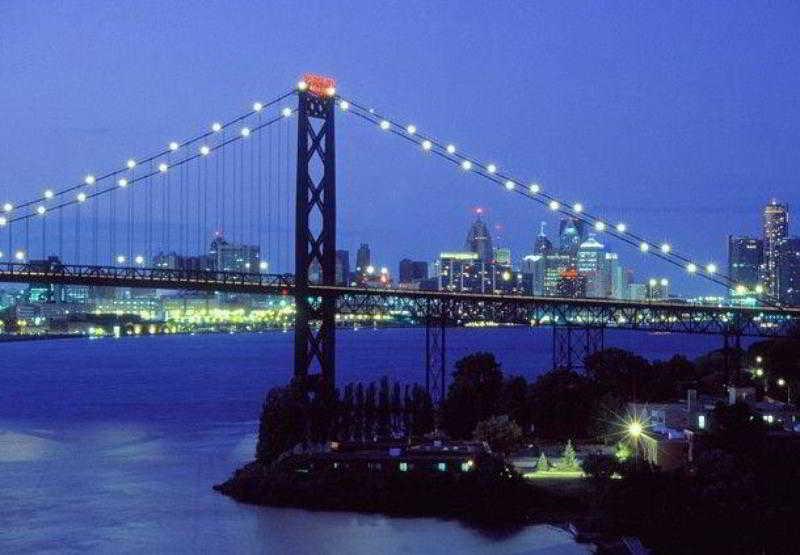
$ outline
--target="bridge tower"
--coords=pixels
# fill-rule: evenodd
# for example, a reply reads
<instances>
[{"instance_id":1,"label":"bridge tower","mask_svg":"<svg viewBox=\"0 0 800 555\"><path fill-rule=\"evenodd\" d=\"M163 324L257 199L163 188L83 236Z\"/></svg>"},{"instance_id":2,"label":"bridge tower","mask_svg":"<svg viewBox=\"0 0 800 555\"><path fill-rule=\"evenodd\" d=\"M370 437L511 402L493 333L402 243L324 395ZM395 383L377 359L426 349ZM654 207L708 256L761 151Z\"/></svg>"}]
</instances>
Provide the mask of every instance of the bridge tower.
<instances>
[{"instance_id":1,"label":"bridge tower","mask_svg":"<svg viewBox=\"0 0 800 555\"><path fill-rule=\"evenodd\" d=\"M305 75L303 81L304 85L298 93L298 131L296 185L295 252L295 310L294 376L305 383L309 390L319 392L331 392L335 386L335 296L311 297L309 291L311 269L315 266L319 269L319 285L335 285L336 215L335 132L334 120L335 108L335 83L333 79L314 75Z\"/></svg>"}]
</instances>

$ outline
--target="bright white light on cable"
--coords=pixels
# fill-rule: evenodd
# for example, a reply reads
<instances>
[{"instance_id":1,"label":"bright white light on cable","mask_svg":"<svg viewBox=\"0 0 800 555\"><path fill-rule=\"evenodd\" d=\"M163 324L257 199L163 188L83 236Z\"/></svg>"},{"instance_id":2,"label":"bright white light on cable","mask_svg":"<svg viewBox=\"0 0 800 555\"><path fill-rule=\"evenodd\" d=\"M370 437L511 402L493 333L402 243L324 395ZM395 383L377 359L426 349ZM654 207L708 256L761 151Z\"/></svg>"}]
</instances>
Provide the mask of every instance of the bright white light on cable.
<instances>
[{"instance_id":1,"label":"bright white light on cable","mask_svg":"<svg viewBox=\"0 0 800 555\"><path fill-rule=\"evenodd\" d=\"M117 182L120 187L127 187L128 183L128 180L125 178L120 178Z\"/></svg>"},{"instance_id":2,"label":"bright white light on cable","mask_svg":"<svg viewBox=\"0 0 800 555\"><path fill-rule=\"evenodd\" d=\"M342 100L339 104L340 108L342 111L346 111L348 110L350 106L349 102Z\"/></svg>"},{"instance_id":3,"label":"bright white light on cable","mask_svg":"<svg viewBox=\"0 0 800 555\"><path fill-rule=\"evenodd\" d=\"M261 261L259 264L259 269L262 271L266 271L268 268L268 263L265 261Z\"/></svg>"},{"instance_id":4,"label":"bright white light on cable","mask_svg":"<svg viewBox=\"0 0 800 555\"><path fill-rule=\"evenodd\" d=\"M515 183L511 180L507 180L504 185L507 190L512 191L515 189Z\"/></svg>"},{"instance_id":5,"label":"bright white light on cable","mask_svg":"<svg viewBox=\"0 0 800 555\"><path fill-rule=\"evenodd\" d=\"M688 263L686 267L687 272L692 274L697 272L697 268L696 264L692 263Z\"/></svg>"},{"instance_id":6,"label":"bright white light on cable","mask_svg":"<svg viewBox=\"0 0 800 555\"><path fill-rule=\"evenodd\" d=\"M308 84L304 81L302 80L298 82L297 85L298 90L303 91L307 90L308 86Z\"/></svg>"},{"instance_id":7,"label":"bright white light on cable","mask_svg":"<svg viewBox=\"0 0 800 555\"><path fill-rule=\"evenodd\" d=\"M627 227L626 224L622 223L618 223L616 226L616 228L617 232L621 233L625 233L627 231Z\"/></svg>"},{"instance_id":8,"label":"bright white light on cable","mask_svg":"<svg viewBox=\"0 0 800 555\"><path fill-rule=\"evenodd\" d=\"M158 167L159 171L163 173L168 171L169 167L166 163L160 163Z\"/></svg>"},{"instance_id":9,"label":"bright white light on cable","mask_svg":"<svg viewBox=\"0 0 800 555\"><path fill-rule=\"evenodd\" d=\"M3 206L3 210L6 212L11 212L13 209L13 205L10 203L6 202Z\"/></svg>"},{"instance_id":10,"label":"bright white light on cable","mask_svg":"<svg viewBox=\"0 0 800 555\"><path fill-rule=\"evenodd\" d=\"M260 112L263 108L263 104L260 102L255 102L253 105L253 111L258 112Z\"/></svg>"},{"instance_id":11,"label":"bright white light on cable","mask_svg":"<svg viewBox=\"0 0 800 555\"><path fill-rule=\"evenodd\" d=\"M648 243L644 242L643 242L641 243L640 244L640 251L644 253L648 252L650 248L650 246Z\"/></svg>"},{"instance_id":12,"label":"bright white light on cable","mask_svg":"<svg viewBox=\"0 0 800 555\"><path fill-rule=\"evenodd\" d=\"M137 164L135 160L131 159L129 159L126 164L129 169L133 169L136 165Z\"/></svg>"},{"instance_id":13,"label":"bright white light on cable","mask_svg":"<svg viewBox=\"0 0 800 555\"><path fill-rule=\"evenodd\" d=\"M560 206L560 203L554 200L553 200L549 202L549 207L552 211L556 211L559 210Z\"/></svg>"},{"instance_id":14,"label":"bright white light on cable","mask_svg":"<svg viewBox=\"0 0 800 555\"><path fill-rule=\"evenodd\" d=\"M486 169L487 169L488 173L493 174L497 171L497 166L494 164L489 164Z\"/></svg>"},{"instance_id":15,"label":"bright white light on cable","mask_svg":"<svg viewBox=\"0 0 800 555\"><path fill-rule=\"evenodd\" d=\"M448 144L446 148L447 153L452 154L454 154L456 151L456 147L452 144Z\"/></svg>"},{"instance_id":16,"label":"bright white light on cable","mask_svg":"<svg viewBox=\"0 0 800 555\"><path fill-rule=\"evenodd\" d=\"M212 131L215 132L219 132L221 131L223 127L221 123L217 122L214 122L211 127Z\"/></svg>"},{"instance_id":17,"label":"bright white light on cable","mask_svg":"<svg viewBox=\"0 0 800 555\"><path fill-rule=\"evenodd\" d=\"M379 125L382 130L388 130L390 127L390 122L386 120L382 120Z\"/></svg>"},{"instance_id":18,"label":"bright white light on cable","mask_svg":"<svg viewBox=\"0 0 800 555\"><path fill-rule=\"evenodd\" d=\"M241 135L246 138L250 136L251 130L247 127L245 127L241 129Z\"/></svg>"},{"instance_id":19,"label":"bright white light on cable","mask_svg":"<svg viewBox=\"0 0 800 555\"><path fill-rule=\"evenodd\" d=\"M583 210L583 205L580 203L575 203L573 206L573 212L577 213L581 213Z\"/></svg>"},{"instance_id":20,"label":"bright white light on cable","mask_svg":"<svg viewBox=\"0 0 800 555\"><path fill-rule=\"evenodd\" d=\"M706 272L709 274L715 274L718 268L714 263L709 263L706 267Z\"/></svg>"},{"instance_id":21,"label":"bright white light on cable","mask_svg":"<svg viewBox=\"0 0 800 555\"><path fill-rule=\"evenodd\" d=\"M120 264L125 263L127 259L126 258L124 255L118 255L116 258L116 262Z\"/></svg>"},{"instance_id":22,"label":"bright white light on cable","mask_svg":"<svg viewBox=\"0 0 800 555\"><path fill-rule=\"evenodd\" d=\"M179 143L172 141L174 142L170 142L169 147L170 150L173 151L177 151L179 148Z\"/></svg>"},{"instance_id":23,"label":"bright white light on cable","mask_svg":"<svg viewBox=\"0 0 800 555\"><path fill-rule=\"evenodd\" d=\"M81 192L79 193L78 193L76 197L78 202L84 202L87 200L87 196L85 193Z\"/></svg>"},{"instance_id":24,"label":"bright white light on cable","mask_svg":"<svg viewBox=\"0 0 800 555\"><path fill-rule=\"evenodd\" d=\"M54 193L52 190L48 189L49 190L45 190L43 194L44 198L48 199L52 199L54 195Z\"/></svg>"},{"instance_id":25,"label":"bright white light on cable","mask_svg":"<svg viewBox=\"0 0 800 555\"><path fill-rule=\"evenodd\" d=\"M36 208L36 212L40 215L44 215L46 212L46 207L41 205Z\"/></svg>"},{"instance_id":26,"label":"bright white light on cable","mask_svg":"<svg viewBox=\"0 0 800 555\"><path fill-rule=\"evenodd\" d=\"M411 135L415 134L417 130L416 126L412 124L408 124L406 128L407 133Z\"/></svg>"},{"instance_id":27,"label":"bright white light on cable","mask_svg":"<svg viewBox=\"0 0 800 555\"><path fill-rule=\"evenodd\" d=\"M95 176L90 174L85 177L84 181L87 185L91 185L95 184L96 180Z\"/></svg>"},{"instance_id":28,"label":"bright white light on cable","mask_svg":"<svg viewBox=\"0 0 800 555\"><path fill-rule=\"evenodd\" d=\"M594 225L594 229L599 232L605 231L606 227L606 226L605 222L601 221L596 221Z\"/></svg>"},{"instance_id":29,"label":"bright white light on cable","mask_svg":"<svg viewBox=\"0 0 800 555\"><path fill-rule=\"evenodd\" d=\"M432 146L432 145L431 141L427 140L424 140L421 144L422 148L427 151L431 150Z\"/></svg>"},{"instance_id":30,"label":"bright white light on cable","mask_svg":"<svg viewBox=\"0 0 800 555\"><path fill-rule=\"evenodd\" d=\"M536 183L532 183L529 187L529 189L530 193L535 194L540 193L541 189L540 185Z\"/></svg>"},{"instance_id":31,"label":"bright white light on cable","mask_svg":"<svg viewBox=\"0 0 800 555\"><path fill-rule=\"evenodd\" d=\"M281 113L283 116L288 118L289 117L292 115L292 109L288 107L286 107L282 109Z\"/></svg>"},{"instance_id":32,"label":"bright white light on cable","mask_svg":"<svg viewBox=\"0 0 800 555\"><path fill-rule=\"evenodd\" d=\"M20 250L17 250L14 256L16 258L15 259L20 261L25 259L25 252Z\"/></svg>"},{"instance_id":33,"label":"bright white light on cable","mask_svg":"<svg viewBox=\"0 0 800 555\"><path fill-rule=\"evenodd\" d=\"M466 171L467 171L471 170L472 166L472 163L468 160L464 160L461 164L461 168Z\"/></svg>"},{"instance_id":34,"label":"bright white light on cable","mask_svg":"<svg viewBox=\"0 0 800 555\"><path fill-rule=\"evenodd\" d=\"M208 145L204 145L200 147L200 151L201 155L206 156L211 153L210 147L206 146Z\"/></svg>"},{"instance_id":35,"label":"bright white light on cable","mask_svg":"<svg viewBox=\"0 0 800 555\"><path fill-rule=\"evenodd\" d=\"M141 255L137 255L134 260L137 265L142 265L144 262L144 257Z\"/></svg>"},{"instance_id":36,"label":"bright white light on cable","mask_svg":"<svg viewBox=\"0 0 800 555\"><path fill-rule=\"evenodd\" d=\"M660 249L662 253L667 254L671 251L671 246L667 243L665 243L661 245Z\"/></svg>"}]
</instances>

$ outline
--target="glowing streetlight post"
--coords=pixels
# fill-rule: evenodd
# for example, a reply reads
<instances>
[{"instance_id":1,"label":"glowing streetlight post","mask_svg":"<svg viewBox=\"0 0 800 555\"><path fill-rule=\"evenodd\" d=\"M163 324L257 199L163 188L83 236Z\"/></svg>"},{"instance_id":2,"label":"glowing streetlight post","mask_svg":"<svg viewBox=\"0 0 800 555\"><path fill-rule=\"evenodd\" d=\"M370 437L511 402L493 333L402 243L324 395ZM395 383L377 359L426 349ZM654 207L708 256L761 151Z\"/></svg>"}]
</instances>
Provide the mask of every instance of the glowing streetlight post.
<instances>
[{"instance_id":1,"label":"glowing streetlight post","mask_svg":"<svg viewBox=\"0 0 800 555\"><path fill-rule=\"evenodd\" d=\"M787 404L791 404L791 389L787 380L783 378L779 378L777 381L778 386L781 387L786 387L787 397Z\"/></svg>"}]
</instances>

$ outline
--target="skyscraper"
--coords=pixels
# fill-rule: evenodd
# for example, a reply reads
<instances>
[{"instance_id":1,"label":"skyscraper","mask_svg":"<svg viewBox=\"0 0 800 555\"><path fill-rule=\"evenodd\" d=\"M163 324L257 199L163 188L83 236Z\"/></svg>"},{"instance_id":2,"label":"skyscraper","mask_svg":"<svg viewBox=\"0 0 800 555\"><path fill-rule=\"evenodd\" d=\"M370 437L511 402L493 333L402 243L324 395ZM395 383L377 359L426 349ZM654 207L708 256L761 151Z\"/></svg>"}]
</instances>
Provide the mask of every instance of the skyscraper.
<instances>
[{"instance_id":1,"label":"skyscraper","mask_svg":"<svg viewBox=\"0 0 800 555\"><path fill-rule=\"evenodd\" d=\"M763 271L764 257L764 244L762 240L750 237L729 235L728 240L728 274L733 285L731 295L750 294L761 291L761 279ZM738 286L745 290L737 290Z\"/></svg>"},{"instance_id":2,"label":"skyscraper","mask_svg":"<svg viewBox=\"0 0 800 555\"><path fill-rule=\"evenodd\" d=\"M779 203L774 199L764 208L763 217L763 230L764 234L763 251L764 262L763 283L766 292L773 296L778 296L777 278L778 270L778 255L777 251L779 243L788 237L789 231L789 222L788 205Z\"/></svg>"},{"instance_id":3,"label":"skyscraper","mask_svg":"<svg viewBox=\"0 0 800 555\"><path fill-rule=\"evenodd\" d=\"M349 283L350 275L350 266L349 251L345 250L336 250L335 273L335 280L337 285L346 285Z\"/></svg>"},{"instance_id":4,"label":"skyscraper","mask_svg":"<svg viewBox=\"0 0 800 555\"><path fill-rule=\"evenodd\" d=\"M542 256L551 254L553 251L553 246L551 242L548 238L545 233L545 222L541 222L540 232L535 241L534 246L534 255L538 255Z\"/></svg>"},{"instance_id":5,"label":"skyscraper","mask_svg":"<svg viewBox=\"0 0 800 555\"><path fill-rule=\"evenodd\" d=\"M561 219L559 226L559 248L562 253L568 254L575 256L581 244L587 239L585 221L570 217L565 217Z\"/></svg>"},{"instance_id":6,"label":"skyscraper","mask_svg":"<svg viewBox=\"0 0 800 555\"><path fill-rule=\"evenodd\" d=\"M800 238L792 238L781 241L777 247L778 267L777 282L778 298L783 305L800 306Z\"/></svg>"},{"instance_id":7,"label":"skyscraper","mask_svg":"<svg viewBox=\"0 0 800 555\"><path fill-rule=\"evenodd\" d=\"M365 273L367 268L371 265L371 254L369 245L366 243L361 243L361 244L357 252L356 263L356 271L361 273Z\"/></svg>"},{"instance_id":8,"label":"skyscraper","mask_svg":"<svg viewBox=\"0 0 800 555\"><path fill-rule=\"evenodd\" d=\"M477 210L476 219L471 225L466 238L465 245L465 250L477 254L479 259L485 263L491 263L493 259L493 255L492 240L488 228L482 220L480 216L481 212Z\"/></svg>"},{"instance_id":9,"label":"skyscraper","mask_svg":"<svg viewBox=\"0 0 800 555\"><path fill-rule=\"evenodd\" d=\"M606 270L605 255L605 247L596 238L594 234L590 234L587 240L581 243L577 252L577 269L580 274L585 277L585 292L587 297L600 298L608 297L609 281Z\"/></svg>"}]
</instances>

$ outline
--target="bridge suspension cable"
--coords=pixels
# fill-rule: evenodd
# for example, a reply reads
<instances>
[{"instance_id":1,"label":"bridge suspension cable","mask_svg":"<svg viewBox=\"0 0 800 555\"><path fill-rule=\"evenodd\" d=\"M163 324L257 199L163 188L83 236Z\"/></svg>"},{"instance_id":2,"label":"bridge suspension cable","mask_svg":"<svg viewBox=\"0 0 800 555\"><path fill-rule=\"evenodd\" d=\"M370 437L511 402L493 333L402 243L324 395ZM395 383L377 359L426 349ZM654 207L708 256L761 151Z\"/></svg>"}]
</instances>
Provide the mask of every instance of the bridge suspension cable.
<instances>
[{"instance_id":1,"label":"bridge suspension cable","mask_svg":"<svg viewBox=\"0 0 800 555\"><path fill-rule=\"evenodd\" d=\"M160 161L157 171L153 171L138 177L131 178L121 177L115 184L122 188L186 163L207 155L228 145L248 137L252 133L294 114L296 110L288 107L283 107L279 116L274 117L251 128L243 127L241 133L225 139L215 145L202 145L196 154L187 157L176 163L172 164L162 161L181 149L200 142L237 124L242 122L255 115L261 115L264 110L295 94L296 90L292 89L266 102L255 102L251 110L239 115L224 123L214 122L209 130L195 135L181 141L171 141L167 148L139 159L133 158L128 159L124 167L109 171L98 176L89 173L82 183L66 187L59 190L47 189L39 197L16 204L6 201L3 205L3 211L7 214L15 213L22 209L36 206L33 212L17 216L0 216L0 226L20 220L44 214L48 211L76 204L117 189L115 186L88 194L79 194L73 199L48 208L46 202L88 186L94 186L103 181L134 171L139 166Z\"/></svg>"},{"instance_id":2,"label":"bridge suspension cable","mask_svg":"<svg viewBox=\"0 0 800 555\"><path fill-rule=\"evenodd\" d=\"M621 222L612 222L608 219L588 212L580 202L570 203L545 191L540 183L529 183L499 169L495 163L484 162L473 156L460 152L454 144L445 142L421 131L413 124L405 124L351 99L337 94L336 98L340 110L354 115L361 120L376 126L381 130L392 134L420 147L422 151L439 157L459 167L462 171L475 174L503 187L507 191L519 194L544 206L553 211L587 223L598 233L607 233L646 254L651 254L693 275L699 276L715 284L734 290L741 287L720 271L718 266L712 262L702 264L688 256L676 251L670 243L654 241L631 231L627 223ZM779 306L776 300L769 297L762 297L763 302Z\"/></svg>"}]
</instances>

